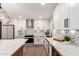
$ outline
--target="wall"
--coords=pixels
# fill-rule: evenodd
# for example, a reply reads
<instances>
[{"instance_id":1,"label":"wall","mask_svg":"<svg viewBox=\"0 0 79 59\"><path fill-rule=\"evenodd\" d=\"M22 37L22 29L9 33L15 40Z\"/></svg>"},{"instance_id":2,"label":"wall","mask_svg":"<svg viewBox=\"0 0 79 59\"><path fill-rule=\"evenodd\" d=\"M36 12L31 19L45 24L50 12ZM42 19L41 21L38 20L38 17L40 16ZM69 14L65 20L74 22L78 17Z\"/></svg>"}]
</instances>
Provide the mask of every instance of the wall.
<instances>
[{"instance_id":1,"label":"wall","mask_svg":"<svg viewBox=\"0 0 79 59\"><path fill-rule=\"evenodd\" d=\"M58 4L54 10L53 15L54 27L54 29L64 29L64 20L65 18L69 18L69 4L63 3L59 4Z\"/></svg>"}]
</instances>

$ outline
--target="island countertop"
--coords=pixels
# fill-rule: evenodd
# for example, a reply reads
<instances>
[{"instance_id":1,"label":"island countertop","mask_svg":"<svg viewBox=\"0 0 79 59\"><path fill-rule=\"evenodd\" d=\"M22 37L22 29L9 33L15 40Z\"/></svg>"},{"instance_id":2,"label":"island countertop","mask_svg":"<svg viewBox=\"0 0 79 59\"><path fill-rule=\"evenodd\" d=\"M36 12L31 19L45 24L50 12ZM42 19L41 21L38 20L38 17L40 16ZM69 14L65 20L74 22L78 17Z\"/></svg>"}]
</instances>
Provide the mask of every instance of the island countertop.
<instances>
[{"instance_id":1,"label":"island countertop","mask_svg":"<svg viewBox=\"0 0 79 59\"><path fill-rule=\"evenodd\" d=\"M20 48L28 39L13 39L9 40L8 39L4 40L0 40L0 56L10 56Z\"/></svg>"},{"instance_id":2,"label":"island countertop","mask_svg":"<svg viewBox=\"0 0 79 59\"><path fill-rule=\"evenodd\" d=\"M49 38L45 37L45 38L57 51L63 56L79 56L79 47L73 44L66 44L65 42L61 42L53 40L52 36L51 38Z\"/></svg>"}]
</instances>

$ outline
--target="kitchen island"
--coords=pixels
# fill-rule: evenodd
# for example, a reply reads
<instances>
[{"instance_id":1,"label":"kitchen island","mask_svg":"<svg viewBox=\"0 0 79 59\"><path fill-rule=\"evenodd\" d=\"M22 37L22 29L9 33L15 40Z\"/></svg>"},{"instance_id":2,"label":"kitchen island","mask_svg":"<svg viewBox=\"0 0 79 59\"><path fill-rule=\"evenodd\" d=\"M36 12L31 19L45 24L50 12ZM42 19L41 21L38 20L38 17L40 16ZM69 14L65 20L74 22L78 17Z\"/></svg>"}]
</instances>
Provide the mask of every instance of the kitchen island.
<instances>
[{"instance_id":1,"label":"kitchen island","mask_svg":"<svg viewBox=\"0 0 79 59\"><path fill-rule=\"evenodd\" d=\"M49 43L52 47L54 47L57 52L62 56L79 56L79 47L78 46L71 43L72 44L66 44L65 42L61 42L53 40L53 37L48 37L50 38L46 37L45 38ZM52 50L51 52L53 53Z\"/></svg>"},{"instance_id":2,"label":"kitchen island","mask_svg":"<svg viewBox=\"0 0 79 59\"><path fill-rule=\"evenodd\" d=\"M0 40L0 56L12 56L18 49L24 45L24 43L29 39L13 39L9 40L8 39L4 40Z\"/></svg>"}]
</instances>

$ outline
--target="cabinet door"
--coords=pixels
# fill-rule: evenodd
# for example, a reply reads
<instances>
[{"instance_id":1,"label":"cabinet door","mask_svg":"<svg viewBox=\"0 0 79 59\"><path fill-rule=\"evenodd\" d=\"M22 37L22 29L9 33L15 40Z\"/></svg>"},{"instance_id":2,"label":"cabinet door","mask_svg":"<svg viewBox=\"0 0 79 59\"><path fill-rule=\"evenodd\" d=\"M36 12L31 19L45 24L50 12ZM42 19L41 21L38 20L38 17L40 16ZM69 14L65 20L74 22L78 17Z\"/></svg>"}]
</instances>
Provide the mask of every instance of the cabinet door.
<instances>
[{"instance_id":1,"label":"cabinet door","mask_svg":"<svg viewBox=\"0 0 79 59\"><path fill-rule=\"evenodd\" d=\"M37 37L34 38L34 43L37 44L44 44L44 38L41 36Z\"/></svg>"},{"instance_id":2,"label":"cabinet door","mask_svg":"<svg viewBox=\"0 0 79 59\"><path fill-rule=\"evenodd\" d=\"M2 26L2 39L7 39L7 26Z\"/></svg>"},{"instance_id":3,"label":"cabinet door","mask_svg":"<svg viewBox=\"0 0 79 59\"><path fill-rule=\"evenodd\" d=\"M79 29L79 3L75 3L77 4L73 4L75 5L73 7L70 3L70 23L71 29Z\"/></svg>"},{"instance_id":4,"label":"cabinet door","mask_svg":"<svg viewBox=\"0 0 79 59\"><path fill-rule=\"evenodd\" d=\"M48 55L48 46L49 48L48 41L46 40L44 40L44 46L46 50L46 51Z\"/></svg>"},{"instance_id":5,"label":"cabinet door","mask_svg":"<svg viewBox=\"0 0 79 59\"><path fill-rule=\"evenodd\" d=\"M34 38L34 44L39 44L39 39L36 35Z\"/></svg>"},{"instance_id":6,"label":"cabinet door","mask_svg":"<svg viewBox=\"0 0 79 59\"><path fill-rule=\"evenodd\" d=\"M64 19L69 18L69 7L68 3L64 3L57 5L57 6L54 11L53 15L54 25L54 29L64 29Z\"/></svg>"},{"instance_id":7,"label":"cabinet door","mask_svg":"<svg viewBox=\"0 0 79 59\"><path fill-rule=\"evenodd\" d=\"M8 28L8 39L13 39L13 26L7 26Z\"/></svg>"},{"instance_id":8,"label":"cabinet door","mask_svg":"<svg viewBox=\"0 0 79 59\"><path fill-rule=\"evenodd\" d=\"M40 36L39 39L39 44L44 44L44 40L43 36Z\"/></svg>"}]
</instances>

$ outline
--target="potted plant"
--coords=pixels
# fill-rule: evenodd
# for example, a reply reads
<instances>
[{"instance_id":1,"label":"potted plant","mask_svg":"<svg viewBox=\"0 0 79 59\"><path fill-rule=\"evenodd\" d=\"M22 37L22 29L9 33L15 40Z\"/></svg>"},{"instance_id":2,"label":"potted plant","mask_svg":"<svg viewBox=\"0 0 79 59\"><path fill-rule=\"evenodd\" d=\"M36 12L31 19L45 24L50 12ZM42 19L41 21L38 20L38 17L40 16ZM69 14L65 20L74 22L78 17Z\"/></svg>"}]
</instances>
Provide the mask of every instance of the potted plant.
<instances>
[{"instance_id":1,"label":"potted plant","mask_svg":"<svg viewBox=\"0 0 79 59\"><path fill-rule=\"evenodd\" d=\"M64 37L65 42L68 44L70 43L71 37L72 36L66 35Z\"/></svg>"}]
</instances>

